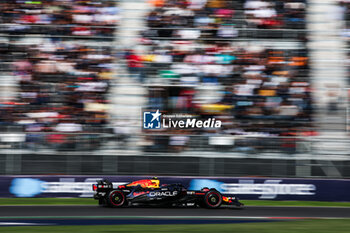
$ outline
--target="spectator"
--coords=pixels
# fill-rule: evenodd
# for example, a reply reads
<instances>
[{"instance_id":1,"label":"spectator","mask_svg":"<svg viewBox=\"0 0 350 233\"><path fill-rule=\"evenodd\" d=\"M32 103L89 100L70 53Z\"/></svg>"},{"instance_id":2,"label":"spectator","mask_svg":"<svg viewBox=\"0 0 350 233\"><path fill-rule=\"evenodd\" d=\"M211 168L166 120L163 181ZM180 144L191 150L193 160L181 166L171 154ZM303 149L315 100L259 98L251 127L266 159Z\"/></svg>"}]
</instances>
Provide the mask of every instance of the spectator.
<instances>
[{"instance_id":1,"label":"spectator","mask_svg":"<svg viewBox=\"0 0 350 233\"><path fill-rule=\"evenodd\" d=\"M138 55L132 50L127 51L127 52L125 57L127 61L128 69L129 72L133 77L134 78L138 79L142 84L144 80L144 73L143 69L144 67L143 65L141 56Z\"/></svg>"}]
</instances>

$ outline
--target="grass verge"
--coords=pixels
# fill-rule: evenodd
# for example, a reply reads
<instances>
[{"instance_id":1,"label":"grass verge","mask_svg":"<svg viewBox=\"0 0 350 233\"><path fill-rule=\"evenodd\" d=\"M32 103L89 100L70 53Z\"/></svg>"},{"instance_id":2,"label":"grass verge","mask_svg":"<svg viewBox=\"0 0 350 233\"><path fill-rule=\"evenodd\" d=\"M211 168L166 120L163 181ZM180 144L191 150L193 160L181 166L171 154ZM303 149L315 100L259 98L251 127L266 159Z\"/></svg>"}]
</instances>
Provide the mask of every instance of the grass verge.
<instances>
[{"instance_id":1,"label":"grass verge","mask_svg":"<svg viewBox=\"0 0 350 233\"><path fill-rule=\"evenodd\" d=\"M300 206L329 207L350 207L350 202L332 202L312 201L276 201L258 200L242 200L243 203L247 206Z\"/></svg>"},{"instance_id":2,"label":"grass verge","mask_svg":"<svg viewBox=\"0 0 350 233\"><path fill-rule=\"evenodd\" d=\"M91 198L0 198L0 205L97 205L98 201Z\"/></svg>"},{"instance_id":3,"label":"grass verge","mask_svg":"<svg viewBox=\"0 0 350 233\"><path fill-rule=\"evenodd\" d=\"M237 232L244 233L252 232L267 233L330 233L328 232L337 233L348 233L350 228L350 220L308 220L306 221L297 221L275 222L232 224L214 224L192 225L130 225L96 226L39 226L35 227L31 226L29 227L25 226L19 227L0 227L0 232L15 233L21 232L22 233L67 233L71 232L98 233L117 233L122 232L137 233L141 232L145 233L149 232L156 233L178 232L187 233L210 233L214 232L227 233Z\"/></svg>"}]
</instances>

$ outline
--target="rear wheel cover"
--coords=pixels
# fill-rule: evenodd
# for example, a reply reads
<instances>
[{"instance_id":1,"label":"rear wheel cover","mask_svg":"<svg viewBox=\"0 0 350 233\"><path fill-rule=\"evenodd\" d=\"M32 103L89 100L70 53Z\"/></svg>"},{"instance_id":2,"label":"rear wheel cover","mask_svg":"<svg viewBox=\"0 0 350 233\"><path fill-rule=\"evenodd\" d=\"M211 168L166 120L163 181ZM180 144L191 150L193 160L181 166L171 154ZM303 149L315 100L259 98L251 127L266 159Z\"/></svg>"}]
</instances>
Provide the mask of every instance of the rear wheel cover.
<instances>
[{"instance_id":1,"label":"rear wheel cover","mask_svg":"<svg viewBox=\"0 0 350 233\"><path fill-rule=\"evenodd\" d=\"M220 193L216 191L209 191L205 196L205 200L204 200L207 207L212 208L217 208L221 206L222 202L222 197Z\"/></svg>"},{"instance_id":2,"label":"rear wheel cover","mask_svg":"<svg viewBox=\"0 0 350 233\"><path fill-rule=\"evenodd\" d=\"M112 191L109 195L109 200L110 204L116 207L119 207L124 205L125 201L125 197L124 193L118 190L114 191Z\"/></svg>"}]
</instances>

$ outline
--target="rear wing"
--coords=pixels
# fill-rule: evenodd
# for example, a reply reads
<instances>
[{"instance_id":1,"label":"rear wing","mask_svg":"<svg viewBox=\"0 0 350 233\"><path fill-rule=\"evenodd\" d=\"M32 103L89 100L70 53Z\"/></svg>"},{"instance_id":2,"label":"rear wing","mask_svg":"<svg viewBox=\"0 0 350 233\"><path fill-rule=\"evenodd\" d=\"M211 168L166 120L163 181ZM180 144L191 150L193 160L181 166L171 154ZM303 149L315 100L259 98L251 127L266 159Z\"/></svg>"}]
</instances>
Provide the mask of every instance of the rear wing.
<instances>
[{"instance_id":1,"label":"rear wing","mask_svg":"<svg viewBox=\"0 0 350 233\"><path fill-rule=\"evenodd\" d=\"M97 184L93 184L92 187L93 191L99 192L108 190L113 189L113 185L112 182L111 182L107 180L100 180L96 182L98 183Z\"/></svg>"}]
</instances>

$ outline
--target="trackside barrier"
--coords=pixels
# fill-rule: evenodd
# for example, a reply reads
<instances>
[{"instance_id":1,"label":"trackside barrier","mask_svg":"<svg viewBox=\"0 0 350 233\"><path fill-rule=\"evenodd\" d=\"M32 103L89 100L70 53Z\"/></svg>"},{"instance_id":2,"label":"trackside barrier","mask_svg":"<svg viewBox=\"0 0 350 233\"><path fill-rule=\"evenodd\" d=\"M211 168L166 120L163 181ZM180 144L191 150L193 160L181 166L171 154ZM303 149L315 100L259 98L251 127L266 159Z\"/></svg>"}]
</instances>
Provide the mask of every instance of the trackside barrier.
<instances>
[{"instance_id":1,"label":"trackside barrier","mask_svg":"<svg viewBox=\"0 0 350 233\"><path fill-rule=\"evenodd\" d=\"M350 201L350 180L310 179L261 178L250 178L196 177L159 177L161 184L182 183L185 187L196 190L204 187L215 188L225 194L232 194L242 199L281 200L298 200L321 201ZM147 179L151 177L139 176L0 176L0 197L84 197L88 198L93 196L92 188L92 184L101 179L109 179L115 186L139 179Z\"/></svg>"}]
</instances>

